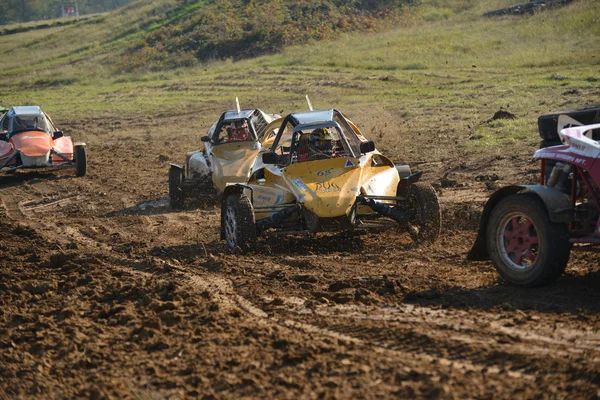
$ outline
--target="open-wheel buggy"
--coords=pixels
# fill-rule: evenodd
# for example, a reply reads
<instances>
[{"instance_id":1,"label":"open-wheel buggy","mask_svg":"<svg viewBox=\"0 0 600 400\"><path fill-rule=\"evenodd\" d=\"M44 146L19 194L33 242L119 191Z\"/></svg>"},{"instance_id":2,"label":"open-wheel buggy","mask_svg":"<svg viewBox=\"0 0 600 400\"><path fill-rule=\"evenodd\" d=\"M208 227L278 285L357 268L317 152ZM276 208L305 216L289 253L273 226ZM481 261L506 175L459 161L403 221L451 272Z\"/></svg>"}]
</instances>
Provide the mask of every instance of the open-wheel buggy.
<instances>
[{"instance_id":1,"label":"open-wheel buggy","mask_svg":"<svg viewBox=\"0 0 600 400\"><path fill-rule=\"evenodd\" d=\"M0 171L5 172L13 171L24 168L74 168L76 176L85 176L87 167L87 160L85 143L73 143L71 137L65 136L62 131L58 130L48 115L37 106L16 106L11 108L0 117Z\"/></svg>"},{"instance_id":2,"label":"open-wheel buggy","mask_svg":"<svg viewBox=\"0 0 600 400\"><path fill-rule=\"evenodd\" d=\"M266 235L309 234L349 230L360 231L378 230L391 227L400 227L410 232L417 242L432 242L438 237L441 228L441 215L437 196L431 185L419 182L420 172L413 173L408 165L396 166L391 160L376 150L373 142L366 139L342 113L334 109L293 113L284 118L280 126L267 133L272 139L270 150L257 160L247 183L230 184L225 189L222 197L221 218L222 236L233 251L249 251L255 246L257 237Z\"/></svg>"},{"instance_id":3,"label":"open-wheel buggy","mask_svg":"<svg viewBox=\"0 0 600 400\"><path fill-rule=\"evenodd\" d=\"M171 207L175 209L185 208L186 200L199 198L205 195L212 195L218 193L222 193L228 183L243 182L247 181L257 156L266 149L264 145L266 132L271 123L280 116L275 114L267 114L258 109L241 109L223 112L220 117L210 128L206 136L201 137L200 149L187 153L185 164L171 164L169 172L169 194Z\"/></svg>"}]
</instances>

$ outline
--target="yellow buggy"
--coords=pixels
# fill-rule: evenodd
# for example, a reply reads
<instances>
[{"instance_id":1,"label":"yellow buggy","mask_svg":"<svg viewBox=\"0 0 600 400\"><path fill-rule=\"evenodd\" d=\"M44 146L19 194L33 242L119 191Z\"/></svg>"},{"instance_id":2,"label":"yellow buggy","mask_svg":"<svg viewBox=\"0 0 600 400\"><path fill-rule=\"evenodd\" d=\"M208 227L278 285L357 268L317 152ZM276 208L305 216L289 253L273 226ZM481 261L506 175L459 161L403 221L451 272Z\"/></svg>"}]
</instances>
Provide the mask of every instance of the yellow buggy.
<instances>
[{"instance_id":1,"label":"yellow buggy","mask_svg":"<svg viewBox=\"0 0 600 400\"><path fill-rule=\"evenodd\" d=\"M233 252L245 252L253 249L258 236L292 234L309 234L350 230L365 231L399 227L408 231L416 242L431 242L436 240L441 230L441 214L437 196L431 185L419 182L422 172L412 172L408 165L396 165L374 148L374 143L365 139L355 126L337 109L291 113L283 119L281 125L266 133L273 140L270 149L257 158L247 183L228 184L223 192L221 204L221 235Z\"/></svg>"},{"instance_id":2,"label":"yellow buggy","mask_svg":"<svg viewBox=\"0 0 600 400\"><path fill-rule=\"evenodd\" d=\"M222 193L228 183L244 182L248 180L253 165L258 155L269 147L265 135L271 125L276 123L280 116L276 114L267 114L258 109L242 109L225 111L210 128L206 136L201 137L200 149L187 153L185 164L171 163L169 174L169 192L170 204L173 209L183 209L188 199L197 199L217 193Z\"/></svg>"}]
</instances>

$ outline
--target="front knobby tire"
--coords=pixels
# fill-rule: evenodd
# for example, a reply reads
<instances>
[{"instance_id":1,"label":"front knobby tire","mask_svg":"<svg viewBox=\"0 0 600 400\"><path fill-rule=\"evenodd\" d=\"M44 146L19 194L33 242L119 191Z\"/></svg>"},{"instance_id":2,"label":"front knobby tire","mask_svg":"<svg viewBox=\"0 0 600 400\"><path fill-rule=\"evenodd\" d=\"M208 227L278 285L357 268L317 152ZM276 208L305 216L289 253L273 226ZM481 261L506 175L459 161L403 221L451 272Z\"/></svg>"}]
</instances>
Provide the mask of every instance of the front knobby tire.
<instances>
[{"instance_id":1,"label":"front knobby tire","mask_svg":"<svg viewBox=\"0 0 600 400\"><path fill-rule=\"evenodd\" d=\"M180 210L184 208L185 199L185 195L183 187L184 175L184 171L180 168L174 167L172 166L169 171L169 197L171 209Z\"/></svg>"},{"instance_id":2,"label":"front knobby tire","mask_svg":"<svg viewBox=\"0 0 600 400\"><path fill-rule=\"evenodd\" d=\"M533 287L547 284L557 279L564 271L568 262L571 247L567 223L557 223L551 221L545 206L539 199L528 195L516 194L503 199L492 211L487 227L486 236L488 253L499 275L507 282L518 286Z\"/></svg>"},{"instance_id":3,"label":"front knobby tire","mask_svg":"<svg viewBox=\"0 0 600 400\"><path fill-rule=\"evenodd\" d=\"M433 187L429 183L416 182L408 186L404 191L408 196L411 208L416 211L416 217L408 226L411 237L417 243L432 243L436 241L441 232L441 211L437 195Z\"/></svg>"},{"instance_id":4,"label":"front knobby tire","mask_svg":"<svg viewBox=\"0 0 600 400\"><path fill-rule=\"evenodd\" d=\"M254 249L256 244L257 233L254 214L252 205L248 197L243 194L233 194L228 196L222 209L224 214L222 220L224 237L227 243L228 248L233 252L243 254Z\"/></svg>"},{"instance_id":5,"label":"front knobby tire","mask_svg":"<svg viewBox=\"0 0 600 400\"><path fill-rule=\"evenodd\" d=\"M74 147L75 171L77 177L82 177L86 175L87 167L87 160L86 147L78 145Z\"/></svg>"}]
</instances>

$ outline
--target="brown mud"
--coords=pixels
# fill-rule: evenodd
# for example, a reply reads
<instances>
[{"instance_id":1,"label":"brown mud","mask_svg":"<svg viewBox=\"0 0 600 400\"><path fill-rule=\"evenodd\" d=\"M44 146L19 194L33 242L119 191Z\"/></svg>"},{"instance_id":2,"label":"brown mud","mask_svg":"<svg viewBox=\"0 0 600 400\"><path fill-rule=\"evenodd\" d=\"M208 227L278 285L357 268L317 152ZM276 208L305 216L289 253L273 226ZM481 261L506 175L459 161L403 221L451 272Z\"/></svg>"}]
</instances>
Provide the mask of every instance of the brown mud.
<instances>
[{"instance_id":1,"label":"brown mud","mask_svg":"<svg viewBox=\"0 0 600 400\"><path fill-rule=\"evenodd\" d=\"M412 151L409 161L439 192L444 218L443 234L436 244L416 247L407 234L393 231L362 236L320 235L316 237L261 239L256 252L244 256L228 254L219 236L219 209L214 204L175 213L168 206L166 179L169 161L178 161L198 143L201 134L183 134L176 141L168 138L166 118L123 122L117 130L94 120L80 125L64 120L66 127L86 129L89 152L88 176L76 179L70 170L21 172L0 176L0 398L89 398L93 399L230 398L586 398L600 397L600 274L596 247L575 247L565 275L548 287L522 290L502 283L489 262L469 262L464 258L474 240L482 205L495 188L514 182L535 183L538 169L527 152L427 162L427 155Z\"/></svg>"}]
</instances>

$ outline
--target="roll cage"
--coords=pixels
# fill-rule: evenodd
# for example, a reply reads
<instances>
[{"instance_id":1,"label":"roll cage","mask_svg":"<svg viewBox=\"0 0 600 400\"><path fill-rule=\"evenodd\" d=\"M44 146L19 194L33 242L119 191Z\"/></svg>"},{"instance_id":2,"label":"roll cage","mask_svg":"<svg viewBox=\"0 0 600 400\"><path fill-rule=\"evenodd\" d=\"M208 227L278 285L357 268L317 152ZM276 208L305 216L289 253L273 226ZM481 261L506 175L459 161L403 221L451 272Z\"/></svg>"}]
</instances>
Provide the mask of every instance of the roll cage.
<instances>
[{"instance_id":1,"label":"roll cage","mask_svg":"<svg viewBox=\"0 0 600 400\"><path fill-rule=\"evenodd\" d=\"M334 128L338 134L345 156L359 158L361 153L360 148L361 141L356 133L342 113L334 109L322 110L289 114L283 121L271 146L270 151L276 153L282 166L298 162L297 155L297 151L298 143L302 134L307 133L315 129L322 128Z\"/></svg>"},{"instance_id":2,"label":"roll cage","mask_svg":"<svg viewBox=\"0 0 600 400\"><path fill-rule=\"evenodd\" d=\"M213 130L209 134L210 140L215 144L219 144L223 143L223 135L226 134L226 127L235 122L243 121L247 123L252 137L251 141L261 141L265 135L267 127L269 124L268 120L263 112L258 109L252 109L254 110L228 111L223 113L215 125Z\"/></svg>"},{"instance_id":3,"label":"roll cage","mask_svg":"<svg viewBox=\"0 0 600 400\"><path fill-rule=\"evenodd\" d=\"M38 106L21 106L19 107L13 107L7 112L0 117L0 132L5 133L6 140L7 139L22 132L31 131L37 131L44 132L51 135L57 130L52 121Z\"/></svg>"}]
</instances>

